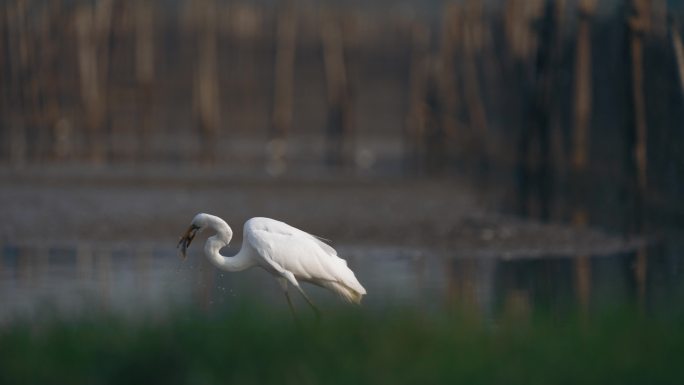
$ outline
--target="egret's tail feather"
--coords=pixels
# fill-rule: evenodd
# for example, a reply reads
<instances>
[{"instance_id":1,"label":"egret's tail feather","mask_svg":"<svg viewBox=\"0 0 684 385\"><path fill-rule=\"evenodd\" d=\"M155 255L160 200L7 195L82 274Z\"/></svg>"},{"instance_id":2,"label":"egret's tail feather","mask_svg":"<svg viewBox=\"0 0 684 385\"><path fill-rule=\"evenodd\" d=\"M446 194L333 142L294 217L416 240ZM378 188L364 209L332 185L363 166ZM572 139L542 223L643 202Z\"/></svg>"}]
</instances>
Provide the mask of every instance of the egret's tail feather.
<instances>
[{"instance_id":1,"label":"egret's tail feather","mask_svg":"<svg viewBox=\"0 0 684 385\"><path fill-rule=\"evenodd\" d=\"M362 292L357 291L345 285L338 282L333 281L325 282L324 286L338 294L341 298L350 303L353 303L359 305L361 304L362 297L366 294L365 290Z\"/></svg>"}]
</instances>

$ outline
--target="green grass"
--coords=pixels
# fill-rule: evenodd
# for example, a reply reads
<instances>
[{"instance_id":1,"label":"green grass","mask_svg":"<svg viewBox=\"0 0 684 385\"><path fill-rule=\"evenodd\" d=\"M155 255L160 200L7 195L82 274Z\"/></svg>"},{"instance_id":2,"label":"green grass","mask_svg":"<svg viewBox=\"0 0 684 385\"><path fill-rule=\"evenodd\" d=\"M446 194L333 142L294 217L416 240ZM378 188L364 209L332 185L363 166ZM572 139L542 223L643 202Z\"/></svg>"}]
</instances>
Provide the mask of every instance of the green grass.
<instances>
[{"instance_id":1,"label":"green grass","mask_svg":"<svg viewBox=\"0 0 684 385\"><path fill-rule=\"evenodd\" d=\"M305 318L301 325L294 324L290 314L243 306L224 313L205 314L194 309L184 309L160 320L126 320L114 315L93 315L65 321L55 317L43 317L40 321L24 322L18 320L0 330L0 384L132 384L136 383L191 384L487 384L684 384L684 316L661 319L642 316L634 311L614 311L600 316L562 318L546 314L486 321L465 312L425 315L410 311L395 311L384 313L351 310L326 313L320 324Z\"/></svg>"}]
</instances>

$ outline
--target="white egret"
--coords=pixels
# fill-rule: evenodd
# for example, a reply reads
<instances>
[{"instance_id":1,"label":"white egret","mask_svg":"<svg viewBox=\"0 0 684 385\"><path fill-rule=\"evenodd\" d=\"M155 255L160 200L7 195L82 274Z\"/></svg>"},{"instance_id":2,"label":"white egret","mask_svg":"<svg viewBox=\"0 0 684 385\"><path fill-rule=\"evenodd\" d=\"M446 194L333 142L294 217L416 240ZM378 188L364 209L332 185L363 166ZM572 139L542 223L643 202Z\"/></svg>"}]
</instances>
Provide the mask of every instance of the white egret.
<instances>
[{"instance_id":1,"label":"white egret","mask_svg":"<svg viewBox=\"0 0 684 385\"><path fill-rule=\"evenodd\" d=\"M335 249L326 243L322 239L277 220L259 217L250 219L244 224L243 241L241 249L237 254L231 257L226 257L220 254L220 250L231 242L233 232L225 221L214 215L200 213L194 217L189 228L179 241L178 246L184 259L188 247L197 233L206 228L213 229L216 233L205 241L204 252L207 258L219 269L232 272L244 270L254 266L260 267L270 273L277 279L284 291L290 309L295 313L288 292L288 283L296 288L318 315L319 311L301 287L298 281L305 281L331 290L349 302L360 304L362 297L366 292L344 259L339 258Z\"/></svg>"}]
</instances>

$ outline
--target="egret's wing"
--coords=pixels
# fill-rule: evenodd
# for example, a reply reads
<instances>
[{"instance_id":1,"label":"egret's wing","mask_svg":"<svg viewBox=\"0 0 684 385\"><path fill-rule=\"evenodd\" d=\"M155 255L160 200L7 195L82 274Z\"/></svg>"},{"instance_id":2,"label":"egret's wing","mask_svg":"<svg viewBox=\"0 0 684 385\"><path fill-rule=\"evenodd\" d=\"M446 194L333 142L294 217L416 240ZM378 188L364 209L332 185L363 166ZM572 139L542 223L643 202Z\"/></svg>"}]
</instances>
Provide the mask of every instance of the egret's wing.
<instances>
[{"instance_id":1,"label":"egret's wing","mask_svg":"<svg viewBox=\"0 0 684 385\"><path fill-rule=\"evenodd\" d=\"M308 233L281 222L265 218L253 218L245 224L244 237L269 266L280 272L284 270L292 272L297 278L320 284L324 281L337 282L365 294L365 291L356 278L354 274L347 266L346 261L338 257L335 249Z\"/></svg>"},{"instance_id":2,"label":"egret's wing","mask_svg":"<svg viewBox=\"0 0 684 385\"><path fill-rule=\"evenodd\" d=\"M295 227L295 229L308 236L311 237L322 250L328 254L332 256L338 257L337 251L331 246L327 243L325 241L331 242L329 240L313 235L297 229ZM346 262L343 258L342 261Z\"/></svg>"},{"instance_id":3,"label":"egret's wing","mask_svg":"<svg viewBox=\"0 0 684 385\"><path fill-rule=\"evenodd\" d=\"M330 267L324 258L328 257L318 245L314 239L307 237L303 238L284 233L272 232L261 229L253 229L245 233L245 239L257 252L268 265L280 272L284 270L291 272L299 279L312 280L335 280L335 276L331 274Z\"/></svg>"},{"instance_id":4,"label":"egret's wing","mask_svg":"<svg viewBox=\"0 0 684 385\"><path fill-rule=\"evenodd\" d=\"M306 233L316 238L317 239L326 243L332 243L332 240L322 237L312 234L308 233Z\"/></svg>"},{"instance_id":5,"label":"egret's wing","mask_svg":"<svg viewBox=\"0 0 684 385\"><path fill-rule=\"evenodd\" d=\"M338 255L336 250L325 241L330 242L330 240L311 234L289 225L283 222L267 218L251 218L245 225L245 234L248 230L257 231L261 230L270 233L277 234L301 240L313 240L317 246L323 250L326 254L337 257Z\"/></svg>"}]
</instances>

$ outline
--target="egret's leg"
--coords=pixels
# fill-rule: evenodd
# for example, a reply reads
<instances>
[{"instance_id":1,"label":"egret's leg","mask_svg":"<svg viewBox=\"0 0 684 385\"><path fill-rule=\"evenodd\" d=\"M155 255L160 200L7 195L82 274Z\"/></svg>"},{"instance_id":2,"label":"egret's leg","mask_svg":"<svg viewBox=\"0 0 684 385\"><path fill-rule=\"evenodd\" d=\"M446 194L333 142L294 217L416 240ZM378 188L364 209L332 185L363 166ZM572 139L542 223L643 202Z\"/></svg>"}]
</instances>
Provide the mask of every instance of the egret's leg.
<instances>
[{"instance_id":1,"label":"egret's leg","mask_svg":"<svg viewBox=\"0 0 684 385\"><path fill-rule=\"evenodd\" d=\"M308 296L303 290L296 279L292 273L288 271L283 271L283 277L296 288L305 299L310 306L311 306L315 313L318 320L320 320L320 312L316 305L314 304Z\"/></svg>"},{"instance_id":2,"label":"egret's leg","mask_svg":"<svg viewBox=\"0 0 684 385\"><path fill-rule=\"evenodd\" d=\"M288 283L287 279L283 278L277 278L278 281L282 288L288 304L288 306L294 319L299 324L299 320L289 295L288 287Z\"/></svg>"},{"instance_id":3,"label":"egret's leg","mask_svg":"<svg viewBox=\"0 0 684 385\"><path fill-rule=\"evenodd\" d=\"M277 279L281 287L282 288L288 304L288 306L292 314L294 319L298 322L298 318L296 314L295 310L290 297L289 295L287 279L283 278L279 278Z\"/></svg>"},{"instance_id":4,"label":"egret's leg","mask_svg":"<svg viewBox=\"0 0 684 385\"><path fill-rule=\"evenodd\" d=\"M297 321L299 320L295 310L288 292L286 291L285 290L285 295L288 305L289 308L296 322Z\"/></svg>"},{"instance_id":5,"label":"egret's leg","mask_svg":"<svg viewBox=\"0 0 684 385\"><path fill-rule=\"evenodd\" d=\"M316 305L314 304L308 296L298 284L296 287L305 299L310 306L311 306L315 313L318 320L320 320L320 312Z\"/></svg>"}]
</instances>

